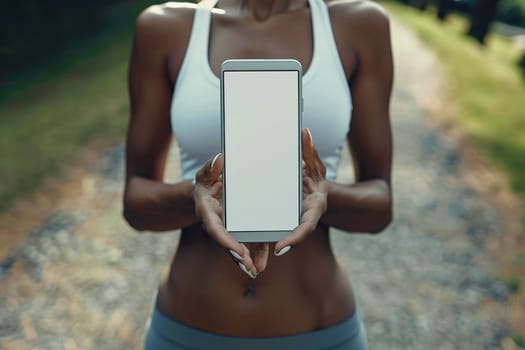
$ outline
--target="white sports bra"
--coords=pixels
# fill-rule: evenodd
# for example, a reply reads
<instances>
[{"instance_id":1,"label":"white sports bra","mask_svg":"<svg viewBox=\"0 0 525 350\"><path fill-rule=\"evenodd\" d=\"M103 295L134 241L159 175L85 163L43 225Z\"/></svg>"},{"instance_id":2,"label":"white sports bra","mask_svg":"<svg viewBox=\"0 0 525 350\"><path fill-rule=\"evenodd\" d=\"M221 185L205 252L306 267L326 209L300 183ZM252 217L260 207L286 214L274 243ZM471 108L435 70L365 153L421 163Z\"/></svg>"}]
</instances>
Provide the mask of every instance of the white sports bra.
<instances>
[{"instance_id":1,"label":"white sports bra","mask_svg":"<svg viewBox=\"0 0 525 350\"><path fill-rule=\"evenodd\" d=\"M208 160L221 151L220 122L220 80L212 71L208 61L208 44L211 16L211 9L217 0L197 5L187 49L175 85L171 107L171 123L175 138L179 145L180 153L182 178L186 180L193 179L196 172ZM350 127L352 104L350 91L338 53L331 27L328 9L323 0L308 0L312 19L314 51L311 63L303 78L303 94L304 100L303 127L308 127L312 134L314 143L326 167L328 180L335 180L344 140Z\"/></svg>"}]
</instances>

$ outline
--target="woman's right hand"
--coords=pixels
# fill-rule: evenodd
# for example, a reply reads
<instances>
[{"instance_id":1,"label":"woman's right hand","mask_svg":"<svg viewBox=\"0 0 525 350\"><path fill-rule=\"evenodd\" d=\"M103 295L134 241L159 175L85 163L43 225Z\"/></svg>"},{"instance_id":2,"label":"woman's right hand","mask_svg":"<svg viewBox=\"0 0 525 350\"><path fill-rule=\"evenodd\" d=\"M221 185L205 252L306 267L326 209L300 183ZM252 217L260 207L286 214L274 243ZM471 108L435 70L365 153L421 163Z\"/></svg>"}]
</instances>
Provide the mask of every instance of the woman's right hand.
<instances>
[{"instance_id":1,"label":"woman's right hand","mask_svg":"<svg viewBox=\"0 0 525 350\"><path fill-rule=\"evenodd\" d=\"M258 273L250 254L250 252L246 245L240 243L226 230L222 218L222 173L224 162L223 156L219 153L213 159L208 161L196 174L193 193L196 215L201 221L204 228L213 239L220 245L227 249L237 262L242 271L252 278L256 278Z\"/></svg>"}]
</instances>

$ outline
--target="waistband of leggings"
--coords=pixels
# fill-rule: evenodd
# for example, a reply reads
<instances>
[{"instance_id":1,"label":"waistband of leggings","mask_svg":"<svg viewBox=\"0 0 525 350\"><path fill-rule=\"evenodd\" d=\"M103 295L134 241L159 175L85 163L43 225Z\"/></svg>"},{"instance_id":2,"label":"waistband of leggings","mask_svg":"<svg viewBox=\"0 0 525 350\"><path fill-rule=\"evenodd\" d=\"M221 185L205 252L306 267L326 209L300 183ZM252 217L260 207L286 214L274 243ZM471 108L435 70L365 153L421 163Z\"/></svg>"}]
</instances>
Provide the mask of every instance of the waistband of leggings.
<instances>
[{"instance_id":1,"label":"waistband of leggings","mask_svg":"<svg viewBox=\"0 0 525 350\"><path fill-rule=\"evenodd\" d=\"M343 343L354 337L359 335L360 329L360 323L359 314L356 308L351 316L337 324L318 330L286 336L270 337L240 337L226 336L212 333L187 326L165 315L154 306L151 320L150 327L161 336L165 338L172 343L179 344L195 349L209 349L211 343L215 349L237 349L244 348L252 350L265 349L291 349L316 350L330 348Z\"/></svg>"}]
</instances>

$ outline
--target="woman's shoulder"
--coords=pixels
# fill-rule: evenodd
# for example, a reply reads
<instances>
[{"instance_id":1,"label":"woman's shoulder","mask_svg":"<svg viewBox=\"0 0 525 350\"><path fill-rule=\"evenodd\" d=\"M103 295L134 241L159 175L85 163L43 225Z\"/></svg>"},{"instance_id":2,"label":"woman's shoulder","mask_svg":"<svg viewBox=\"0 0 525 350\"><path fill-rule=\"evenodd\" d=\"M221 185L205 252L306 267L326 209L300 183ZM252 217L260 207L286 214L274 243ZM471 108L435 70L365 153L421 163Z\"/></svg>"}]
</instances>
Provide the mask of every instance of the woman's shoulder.
<instances>
[{"instance_id":1,"label":"woman's shoulder","mask_svg":"<svg viewBox=\"0 0 525 350\"><path fill-rule=\"evenodd\" d=\"M331 19L335 32L342 42L351 43L351 46L362 52L367 51L375 52L379 48L385 45L389 45L390 37L390 22L388 14L380 4L367 0L325 0L328 7Z\"/></svg>"},{"instance_id":2,"label":"woman's shoulder","mask_svg":"<svg viewBox=\"0 0 525 350\"><path fill-rule=\"evenodd\" d=\"M375 2L367 0L325 0L330 12L331 17L340 23L344 23L347 25L355 25L360 27L360 29L374 29L378 26L384 26L389 24L389 18L387 13L383 6Z\"/></svg>"},{"instance_id":3,"label":"woman's shoulder","mask_svg":"<svg viewBox=\"0 0 525 350\"><path fill-rule=\"evenodd\" d=\"M174 29L181 29L191 23L197 4L186 2L167 2L160 4L152 5L144 9L138 16L136 20L136 26L137 30L150 31L158 31Z\"/></svg>"},{"instance_id":4,"label":"woman's shoulder","mask_svg":"<svg viewBox=\"0 0 525 350\"><path fill-rule=\"evenodd\" d=\"M187 2L167 2L162 4L152 5L144 9L137 17L135 23L135 41L141 43L140 47L146 50L163 51L166 55L183 50L191 32L194 14L198 5Z\"/></svg>"}]
</instances>

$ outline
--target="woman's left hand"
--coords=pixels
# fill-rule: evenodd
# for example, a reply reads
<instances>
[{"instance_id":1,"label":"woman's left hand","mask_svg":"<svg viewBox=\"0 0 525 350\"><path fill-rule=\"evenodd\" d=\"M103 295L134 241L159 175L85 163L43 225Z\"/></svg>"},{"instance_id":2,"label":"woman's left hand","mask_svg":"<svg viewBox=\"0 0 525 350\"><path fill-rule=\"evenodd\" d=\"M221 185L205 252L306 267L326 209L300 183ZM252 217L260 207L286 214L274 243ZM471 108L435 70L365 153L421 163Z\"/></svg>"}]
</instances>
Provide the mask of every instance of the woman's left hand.
<instances>
[{"instance_id":1,"label":"woman's left hand","mask_svg":"<svg viewBox=\"0 0 525 350\"><path fill-rule=\"evenodd\" d=\"M326 169L313 144L311 133L307 128L302 128L302 135L303 179L303 196L301 222L291 233L276 243L274 254L279 257L301 242L310 234L315 230L321 217L325 212L327 208L327 196Z\"/></svg>"}]
</instances>

